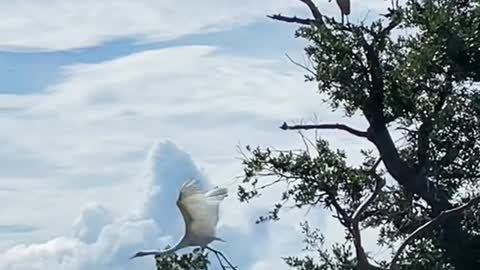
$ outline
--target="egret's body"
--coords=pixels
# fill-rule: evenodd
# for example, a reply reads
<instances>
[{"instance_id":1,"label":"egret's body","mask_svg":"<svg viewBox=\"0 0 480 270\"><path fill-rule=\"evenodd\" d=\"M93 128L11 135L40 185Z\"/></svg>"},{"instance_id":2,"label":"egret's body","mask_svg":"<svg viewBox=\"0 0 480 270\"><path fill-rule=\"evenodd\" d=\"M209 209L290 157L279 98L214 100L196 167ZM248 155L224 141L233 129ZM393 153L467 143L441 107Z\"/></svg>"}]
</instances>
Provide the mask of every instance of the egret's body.
<instances>
[{"instance_id":1,"label":"egret's body","mask_svg":"<svg viewBox=\"0 0 480 270\"><path fill-rule=\"evenodd\" d=\"M226 188L215 188L207 192L201 192L193 180L184 184L181 189L177 201L177 205L182 215L185 225L185 234L177 244L171 248L163 250L140 251L130 258L152 255L158 256L171 254L178 250L188 247L197 246L204 248L208 248L208 244L215 240L224 241L216 236L216 228L219 217L219 205L222 200L229 195Z\"/></svg>"}]
</instances>

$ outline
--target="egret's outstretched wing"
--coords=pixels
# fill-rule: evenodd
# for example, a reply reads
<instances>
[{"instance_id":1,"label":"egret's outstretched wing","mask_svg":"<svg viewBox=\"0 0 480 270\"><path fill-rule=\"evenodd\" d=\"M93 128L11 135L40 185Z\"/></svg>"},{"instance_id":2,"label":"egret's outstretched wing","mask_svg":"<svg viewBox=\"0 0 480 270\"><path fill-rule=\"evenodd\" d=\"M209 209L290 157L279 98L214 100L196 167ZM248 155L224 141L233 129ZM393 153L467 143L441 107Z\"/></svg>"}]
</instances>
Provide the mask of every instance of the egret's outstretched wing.
<instances>
[{"instance_id":1,"label":"egret's outstretched wing","mask_svg":"<svg viewBox=\"0 0 480 270\"><path fill-rule=\"evenodd\" d=\"M186 183L182 186L177 202L177 204L182 214L185 222L186 230L186 235L196 238L214 237L216 227L219 217L219 204L228 194L227 188L216 188L204 193L195 185L195 181L193 180Z\"/></svg>"}]
</instances>

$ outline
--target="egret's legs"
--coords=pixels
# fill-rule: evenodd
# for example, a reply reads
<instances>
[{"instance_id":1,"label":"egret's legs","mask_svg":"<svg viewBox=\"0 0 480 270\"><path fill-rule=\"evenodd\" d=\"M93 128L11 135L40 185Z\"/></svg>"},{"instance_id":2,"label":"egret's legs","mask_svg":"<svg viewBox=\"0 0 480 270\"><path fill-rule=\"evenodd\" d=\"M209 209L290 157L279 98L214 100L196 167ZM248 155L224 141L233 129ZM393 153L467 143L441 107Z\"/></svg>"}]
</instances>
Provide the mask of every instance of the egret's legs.
<instances>
[{"instance_id":1,"label":"egret's legs","mask_svg":"<svg viewBox=\"0 0 480 270\"><path fill-rule=\"evenodd\" d=\"M216 256L219 263L222 268L222 269L226 269L227 268L223 263L221 257L217 254L219 253L214 252L215 256Z\"/></svg>"},{"instance_id":2,"label":"egret's legs","mask_svg":"<svg viewBox=\"0 0 480 270\"><path fill-rule=\"evenodd\" d=\"M210 250L211 251L216 255L218 260L222 267L222 268L226 269L225 268L221 260L220 261L220 257L227 263L230 269L235 270L236 270L236 267L232 265L230 261L225 257L223 253L219 251L207 246L206 249Z\"/></svg>"}]
</instances>

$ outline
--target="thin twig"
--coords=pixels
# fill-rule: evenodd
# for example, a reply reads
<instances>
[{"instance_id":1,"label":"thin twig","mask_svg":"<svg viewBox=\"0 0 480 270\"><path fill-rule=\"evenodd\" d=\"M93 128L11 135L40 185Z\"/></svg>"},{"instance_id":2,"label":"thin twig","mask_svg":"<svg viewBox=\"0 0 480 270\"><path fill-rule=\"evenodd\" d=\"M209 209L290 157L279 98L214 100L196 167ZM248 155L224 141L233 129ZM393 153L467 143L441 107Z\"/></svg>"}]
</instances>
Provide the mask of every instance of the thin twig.
<instances>
[{"instance_id":1,"label":"thin twig","mask_svg":"<svg viewBox=\"0 0 480 270\"><path fill-rule=\"evenodd\" d=\"M289 61L305 70L311 74L316 78L317 76L317 74L312 70L306 66L299 63L294 60L286 53L285 52L286 57L290 60Z\"/></svg>"},{"instance_id":2,"label":"thin twig","mask_svg":"<svg viewBox=\"0 0 480 270\"><path fill-rule=\"evenodd\" d=\"M306 125L295 125L291 126L284 122L280 128L284 130L299 130L320 129L337 129L346 131L354 135L359 137L368 138L368 133L365 131L361 131L350 127L344 124L328 124Z\"/></svg>"},{"instance_id":3,"label":"thin twig","mask_svg":"<svg viewBox=\"0 0 480 270\"><path fill-rule=\"evenodd\" d=\"M425 223L419 227L412 233L407 237L397 250L390 264L390 269L393 270L399 269L397 264L400 256L409 243L419 235L425 232L449 217L460 214L467 209L479 203L480 201L480 196L477 196L469 201L469 202L458 207L443 211L433 219Z\"/></svg>"},{"instance_id":4,"label":"thin twig","mask_svg":"<svg viewBox=\"0 0 480 270\"><path fill-rule=\"evenodd\" d=\"M377 175L378 176L375 176L377 184L376 183L375 189L371 195L363 202L361 203L354 213L352 217L352 222L357 223L359 222L361 216L365 211L367 208L378 195L381 189L384 185L385 184L385 180L381 177Z\"/></svg>"},{"instance_id":5,"label":"thin twig","mask_svg":"<svg viewBox=\"0 0 480 270\"><path fill-rule=\"evenodd\" d=\"M394 11L393 9L389 15L391 16L391 20L389 24L379 33L378 38L379 36L382 40L385 37L395 28L402 22L402 18L401 17L402 15L401 10L395 9Z\"/></svg>"},{"instance_id":6,"label":"thin twig","mask_svg":"<svg viewBox=\"0 0 480 270\"><path fill-rule=\"evenodd\" d=\"M310 150L308 144L308 143L304 134L300 131L298 131L299 134L305 147L305 151L310 155Z\"/></svg>"},{"instance_id":7,"label":"thin twig","mask_svg":"<svg viewBox=\"0 0 480 270\"><path fill-rule=\"evenodd\" d=\"M318 195L318 198L310 205L305 214L305 216L308 215L312 208L318 204L325 196L329 196L325 193Z\"/></svg>"},{"instance_id":8,"label":"thin twig","mask_svg":"<svg viewBox=\"0 0 480 270\"><path fill-rule=\"evenodd\" d=\"M337 213L337 218L341 224L345 226L348 229L350 233L352 233L351 226L351 218L347 213L340 205L333 194L328 194L329 196L330 201Z\"/></svg>"}]
</instances>

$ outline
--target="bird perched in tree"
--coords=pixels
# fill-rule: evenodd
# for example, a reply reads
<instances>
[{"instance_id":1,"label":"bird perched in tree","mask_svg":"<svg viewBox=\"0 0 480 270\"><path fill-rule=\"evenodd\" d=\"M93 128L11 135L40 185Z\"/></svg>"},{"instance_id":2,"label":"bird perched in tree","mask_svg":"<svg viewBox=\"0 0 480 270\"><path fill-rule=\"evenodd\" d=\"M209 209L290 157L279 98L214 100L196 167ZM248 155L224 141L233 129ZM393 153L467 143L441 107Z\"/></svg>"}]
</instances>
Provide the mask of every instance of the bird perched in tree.
<instances>
[{"instance_id":1,"label":"bird perched in tree","mask_svg":"<svg viewBox=\"0 0 480 270\"><path fill-rule=\"evenodd\" d=\"M350 14L351 10L350 4L350 0L336 0L337 4L339 7L341 12L342 24L344 24L344 16L346 16L347 18L347 22L348 24L348 15Z\"/></svg>"},{"instance_id":2,"label":"bird perched in tree","mask_svg":"<svg viewBox=\"0 0 480 270\"><path fill-rule=\"evenodd\" d=\"M185 225L185 234L177 244L171 248L161 250L139 251L129 259L151 255L159 256L172 254L176 251L188 247L197 246L211 250L216 253L222 253L206 246L215 240L225 242L216 236L216 228L219 217L219 205L222 200L229 195L226 188L215 188L205 192L200 191L194 179L183 184L177 200L177 205L183 217Z\"/></svg>"}]
</instances>

